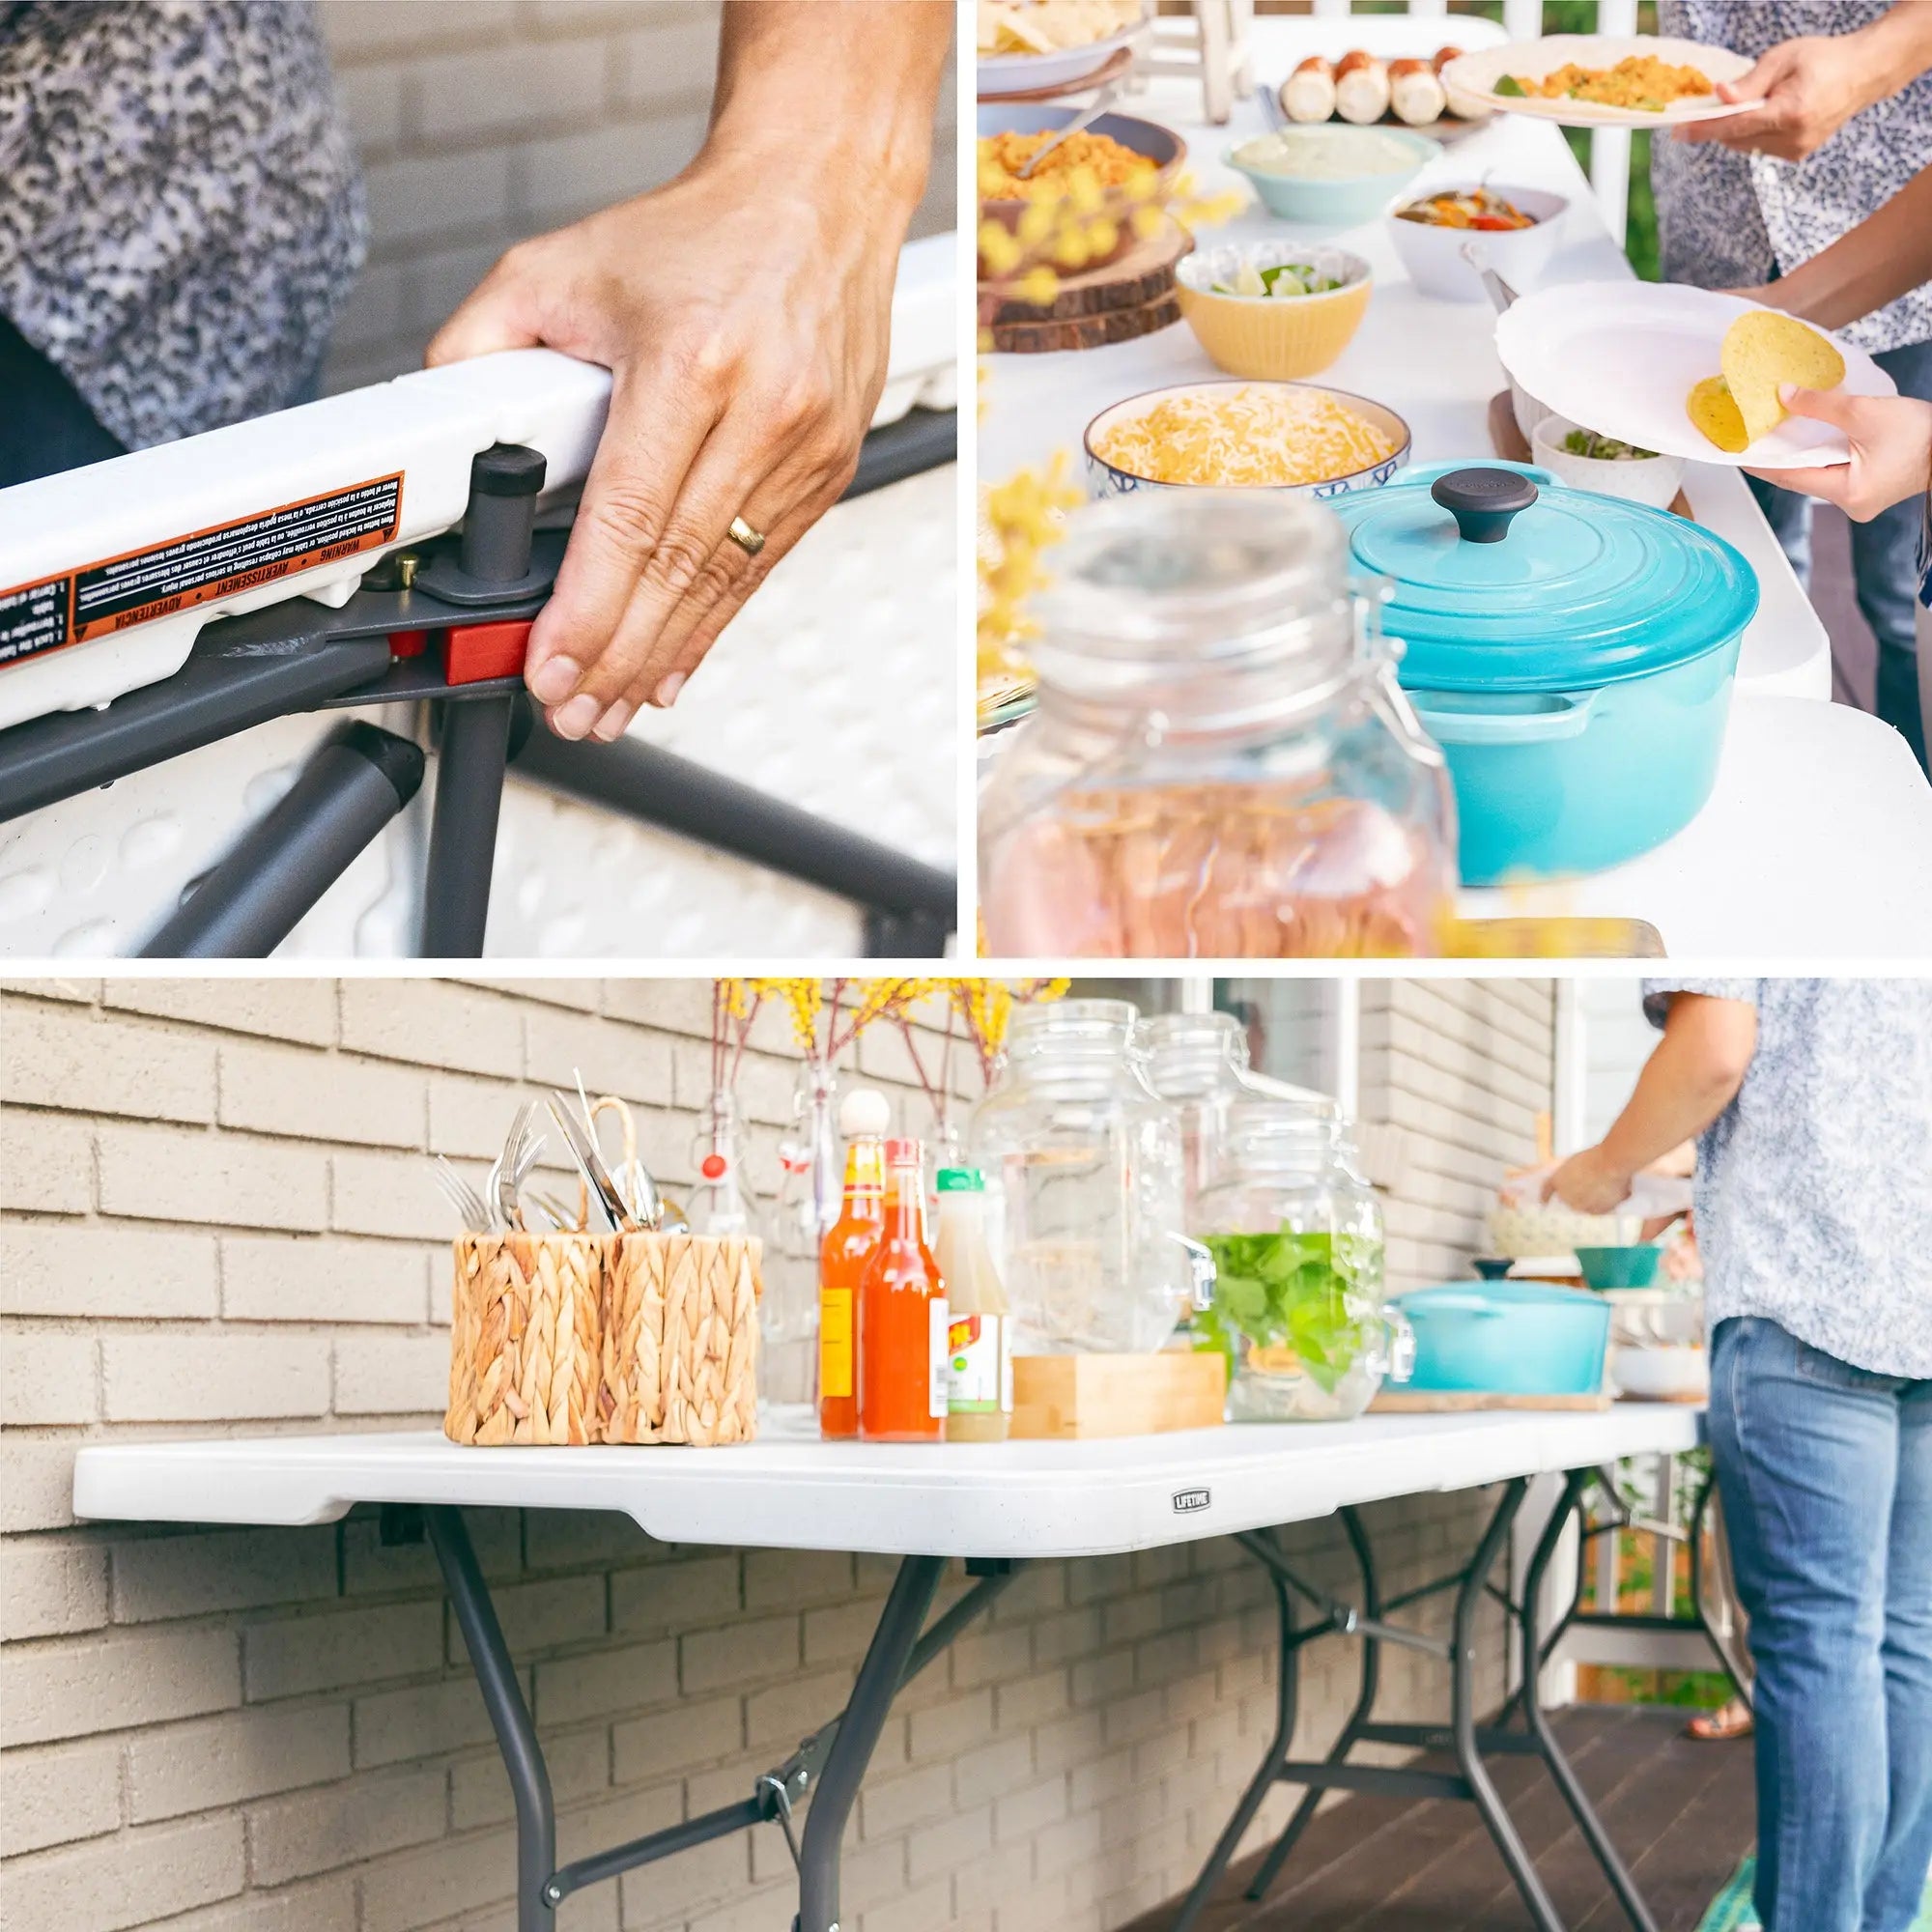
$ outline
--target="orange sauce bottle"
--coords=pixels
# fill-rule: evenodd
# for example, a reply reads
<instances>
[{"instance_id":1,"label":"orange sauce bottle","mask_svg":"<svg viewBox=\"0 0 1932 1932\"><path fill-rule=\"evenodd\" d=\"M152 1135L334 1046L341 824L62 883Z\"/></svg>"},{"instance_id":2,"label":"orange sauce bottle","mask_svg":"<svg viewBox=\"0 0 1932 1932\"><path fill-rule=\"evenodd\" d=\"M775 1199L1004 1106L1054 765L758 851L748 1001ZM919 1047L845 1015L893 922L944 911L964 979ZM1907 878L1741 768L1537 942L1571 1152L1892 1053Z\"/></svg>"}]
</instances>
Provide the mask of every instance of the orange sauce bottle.
<instances>
[{"instance_id":1,"label":"orange sauce bottle","mask_svg":"<svg viewBox=\"0 0 1932 1932\"><path fill-rule=\"evenodd\" d=\"M857 1374L860 1286L882 1235L885 1212L885 1134L891 1119L888 1103L876 1090L862 1088L849 1091L839 1108L839 1129L848 1141L840 1213L822 1241L819 1273L819 1351L818 1405L822 1437L848 1438L859 1434L860 1412Z\"/></svg>"},{"instance_id":2,"label":"orange sauce bottle","mask_svg":"<svg viewBox=\"0 0 1932 1932\"><path fill-rule=\"evenodd\" d=\"M860 1434L868 1440L935 1441L942 1439L947 1405L944 1370L948 1339L945 1285L924 1233L925 1193L920 1144L907 1138L886 1141L887 1186L884 1229L864 1276L860 1298Z\"/></svg>"}]
</instances>

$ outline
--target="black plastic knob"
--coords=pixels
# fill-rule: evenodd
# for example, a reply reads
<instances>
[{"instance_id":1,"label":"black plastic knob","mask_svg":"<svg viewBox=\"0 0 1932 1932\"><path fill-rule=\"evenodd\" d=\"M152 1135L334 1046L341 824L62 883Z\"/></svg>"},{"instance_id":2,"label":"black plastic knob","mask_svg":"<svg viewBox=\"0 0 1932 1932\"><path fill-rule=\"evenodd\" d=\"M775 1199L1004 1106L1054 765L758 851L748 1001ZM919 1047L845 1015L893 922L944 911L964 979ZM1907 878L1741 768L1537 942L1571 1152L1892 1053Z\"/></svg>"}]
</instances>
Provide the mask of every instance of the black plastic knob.
<instances>
[{"instance_id":1,"label":"black plastic knob","mask_svg":"<svg viewBox=\"0 0 1932 1932\"><path fill-rule=\"evenodd\" d=\"M546 471L546 459L540 451L523 445L497 443L475 454L472 460L470 486L472 494L505 497L534 497L542 491Z\"/></svg>"},{"instance_id":2,"label":"black plastic knob","mask_svg":"<svg viewBox=\"0 0 1932 1932\"><path fill-rule=\"evenodd\" d=\"M1432 484L1432 499L1454 515L1462 540L1476 543L1502 542L1515 516L1534 504L1539 495L1535 482L1515 470L1474 466L1445 473Z\"/></svg>"}]
</instances>

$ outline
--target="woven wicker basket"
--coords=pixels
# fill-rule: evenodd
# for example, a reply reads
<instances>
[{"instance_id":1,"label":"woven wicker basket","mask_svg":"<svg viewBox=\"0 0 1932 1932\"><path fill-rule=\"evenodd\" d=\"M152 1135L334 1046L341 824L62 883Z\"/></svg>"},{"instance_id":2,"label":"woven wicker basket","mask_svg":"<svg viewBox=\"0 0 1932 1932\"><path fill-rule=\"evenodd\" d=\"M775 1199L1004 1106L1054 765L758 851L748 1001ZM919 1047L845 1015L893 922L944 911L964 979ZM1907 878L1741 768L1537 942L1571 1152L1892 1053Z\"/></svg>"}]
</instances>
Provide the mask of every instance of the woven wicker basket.
<instances>
[{"instance_id":1,"label":"woven wicker basket","mask_svg":"<svg viewBox=\"0 0 1932 1932\"><path fill-rule=\"evenodd\" d=\"M602 1440L612 1444L679 1443L703 1447L751 1440L755 1434L761 1242L742 1237L636 1234L609 1238L604 1272L602 1369L595 1406Z\"/></svg>"},{"instance_id":2,"label":"woven wicker basket","mask_svg":"<svg viewBox=\"0 0 1932 1932\"><path fill-rule=\"evenodd\" d=\"M477 1445L585 1445L599 1440L596 1406L607 1238L586 1235L468 1235L455 1241L450 1390L444 1434L455 1442Z\"/></svg>"}]
</instances>

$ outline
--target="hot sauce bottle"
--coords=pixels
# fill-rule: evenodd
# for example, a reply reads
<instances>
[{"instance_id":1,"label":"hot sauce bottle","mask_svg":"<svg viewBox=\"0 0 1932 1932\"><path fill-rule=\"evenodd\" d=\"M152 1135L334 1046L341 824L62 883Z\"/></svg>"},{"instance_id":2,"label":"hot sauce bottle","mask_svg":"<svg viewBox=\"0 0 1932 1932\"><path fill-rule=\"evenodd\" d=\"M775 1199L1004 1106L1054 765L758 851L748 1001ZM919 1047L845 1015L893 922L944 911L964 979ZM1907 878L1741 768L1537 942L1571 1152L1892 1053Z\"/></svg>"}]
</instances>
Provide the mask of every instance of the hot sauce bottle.
<instances>
[{"instance_id":1,"label":"hot sauce bottle","mask_svg":"<svg viewBox=\"0 0 1932 1932\"><path fill-rule=\"evenodd\" d=\"M885 1142L887 1175L885 1217L881 1238L866 1269L860 1294L860 1435L874 1441L939 1441L942 1437L948 1403L944 1370L949 1336L945 1285L924 1233L925 1193L921 1149L916 1139L895 1139Z\"/></svg>"},{"instance_id":2,"label":"hot sauce bottle","mask_svg":"<svg viewBox=\"0 0 1932 1932\"><path fill-rule=\"evenodd\" d=\"M822 1241L819 1273L819 1418L822 1437L852 1437L859 1433L860 1413L857 1376L859 1292L867 1265L879 1243L885 1216L885 1134L890 1122L889 1103L876 1090L862 1088L849 1091L839 1108L838 1126L847 1143L841 1211Z\"/></svg>"}]
</instances>

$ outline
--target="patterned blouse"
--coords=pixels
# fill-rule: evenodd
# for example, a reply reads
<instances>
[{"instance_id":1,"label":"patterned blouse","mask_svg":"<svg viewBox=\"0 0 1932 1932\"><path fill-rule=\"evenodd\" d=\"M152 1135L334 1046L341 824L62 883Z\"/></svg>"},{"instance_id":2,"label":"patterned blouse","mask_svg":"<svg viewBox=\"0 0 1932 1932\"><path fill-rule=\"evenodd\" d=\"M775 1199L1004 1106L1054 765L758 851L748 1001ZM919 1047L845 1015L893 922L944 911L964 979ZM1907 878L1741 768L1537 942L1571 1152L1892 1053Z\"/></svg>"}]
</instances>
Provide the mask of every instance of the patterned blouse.
<instances>
[{"instance_id":1,"label":"patterned blouse","mask_svg":"<svg viewBox=\"0 0 1932 1932\"><path fill-rule=\"evenodd\" d=\"M1651 151L1663 279L1711 288L1759 285L1809 259L1884 204L1932 159L1932 71L1847 121L1823 146L1801 163L1735 153L1716 143L1688 144L1661 133L1653 136ZM1754 60L1782 41L1805 35L1842 35L1865 26L1890 10L1891 0L1660 0L1660 32L1725 47ZM1932 283L1839 331L1869 354L1932 339Z\"/></svg>"},{"instance_id":2,"label":"patterned blouse","mask_svg":"<svg viewBox=\"0 0 1932 1932\"><path fill-rule=\"evenodd\" d=\"M1645 1011L1661 1027L1674 991L1749 1002L1758 1009L1755 1051L1740 1093L1699 1141L1695 1199L1708 1324L1746 1314L1769 1318L1804 1343L1861 1369L1915 1379L1932 1378L1932 980L1645 980Z\"/></svg>"},{"instance_id":3,"label":"patterned blouse","mask_svg":"<svg viewBox=\"0 0 1932 1932\"><path fill-rule=\"evenodd\" d=\"M286 406L317 367L337 308L363 258L366 224L361 184L313 8L303 0L0 0L0 312L72 383L105 428L131 448L163 441Z\"/></svg>"}]
</instances>

